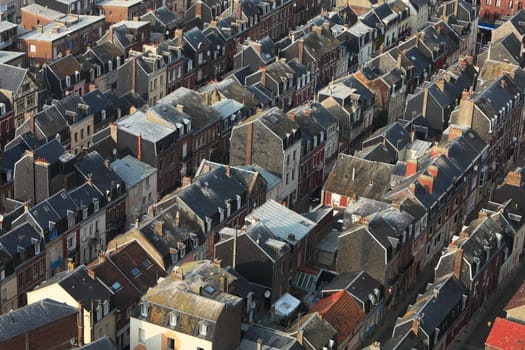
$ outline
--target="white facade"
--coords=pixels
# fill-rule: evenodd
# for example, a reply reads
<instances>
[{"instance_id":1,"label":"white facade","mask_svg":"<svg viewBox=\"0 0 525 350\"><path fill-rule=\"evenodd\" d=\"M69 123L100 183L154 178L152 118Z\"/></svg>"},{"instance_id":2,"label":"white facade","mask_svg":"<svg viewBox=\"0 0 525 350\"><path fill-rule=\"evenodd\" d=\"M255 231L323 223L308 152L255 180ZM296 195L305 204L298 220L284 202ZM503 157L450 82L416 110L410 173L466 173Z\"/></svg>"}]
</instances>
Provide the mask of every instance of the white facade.
<instances>
[{"instance_id":1,"label":"white facade","mask_svg":"<svg viewBox=\"0 0 525 350\"><path fill-rule=\"evenodd\" d=\"M92 217L87 217L85 220L81 221L79 229L80 231L80 263L87 264L97 258L100 250L105 251L107 242L105 229L106 227L106 212L105 208L102 208L90 216Z\"/></svg>"},{"instance_id":2,"label":"white facade","mask_svg":"<svg viewBox=\"0 0 525 350\"><path fill-rule=\"evenodd\" d=\"M192 349L213 350L213 342L197 337L191 336L187 334L175 331L167 327L163 327L132 317L130 319L130 349L135 349L137 346L142 345L149 349L169 349L168 344L169 339L173 339L173 349L180 350Z\"/></svg>"},{"instance_id":3,"label":"white facade","mask_svg":"<svg viewBox=\"0 0 525 350\"><path fill-rule=\"evenodd\" d=\"M297 197L298 184L300 156L301 152L301 144L300 139L293 144L284 150L283 164L281 190L281 200L286 201L286 205L288 206L296 201Z\"/></svg>"}]
</instances>

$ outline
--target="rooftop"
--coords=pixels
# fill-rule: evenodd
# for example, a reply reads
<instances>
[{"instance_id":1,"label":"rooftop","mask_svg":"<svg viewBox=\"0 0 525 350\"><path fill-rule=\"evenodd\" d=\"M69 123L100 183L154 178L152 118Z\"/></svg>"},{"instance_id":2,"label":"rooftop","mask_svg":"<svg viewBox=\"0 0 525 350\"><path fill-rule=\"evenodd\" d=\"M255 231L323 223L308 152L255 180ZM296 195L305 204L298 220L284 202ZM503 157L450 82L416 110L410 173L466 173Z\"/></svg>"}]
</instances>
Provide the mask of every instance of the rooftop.
<instances>
[{"instance_id":1,"label":"rooftop","mask_svg":"<svg viewBox=\"0 0 525 350\"><path fill-rule=\"evenodd\" d=\"M139 160L132 156L128 155L121 159L119 159L111 163L111 167L124 181L128 187L132 187L156 172L157 169Z\"/></svg>"},{"instance_id":2,"label":"rooftop","mask_svg":"<svg viewBox=\"0 0 525 350\"><path fill-rule=\"evenodd\" d=\"M65 15L53 22L43 26L42 32L35 30L22 35L19 38L23 40L44 41L54 41L65 37L84 28L92 25L98 22L104 22L104 16L71 15ZM61 23L67 23L65 25Z\"/></svg>"}]
</instances>

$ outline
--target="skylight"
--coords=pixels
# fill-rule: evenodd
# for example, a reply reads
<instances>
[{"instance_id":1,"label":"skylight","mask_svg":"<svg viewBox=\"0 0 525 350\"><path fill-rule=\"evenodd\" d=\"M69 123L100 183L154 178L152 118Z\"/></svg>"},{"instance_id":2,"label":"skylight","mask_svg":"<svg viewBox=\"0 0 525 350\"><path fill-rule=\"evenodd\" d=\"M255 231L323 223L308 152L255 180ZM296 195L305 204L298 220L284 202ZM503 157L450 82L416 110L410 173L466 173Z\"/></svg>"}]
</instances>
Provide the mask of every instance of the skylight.
<instances>
[{"instance_id":1,"label":"skylight","mask_svg":"<svg viewBox=\"0 0 525 350\"><path fill-rule=\"evenodd\" d=\"M135 267L130 270L130 271L134 279L135 278L136 278L141 275L141 274L140 270L136 267Z\"/></svg>"},{"instance_id":2,"label":"skylight","mask_svg":"<svg viewBox=\"0 0 525 350\"><path fill-rule=\"evenodd\" d=\"M151 261L150 260L146 258L146 260L145 258L142 262L142 266L146 269L150 268L152 265Z\"/></svg>"},{"instance_id":3,"label":"skylight","mask_svg":"<svg viewBox=\"0 0 525 350\"><path fill-rule=\"evenodd\" d=\"M122 288L121 284L117 281L115 281L112 285L112 287L111 287L114 292L116 292L120 290L121 288L122 290Z\"/></svg>"}]
</instances>

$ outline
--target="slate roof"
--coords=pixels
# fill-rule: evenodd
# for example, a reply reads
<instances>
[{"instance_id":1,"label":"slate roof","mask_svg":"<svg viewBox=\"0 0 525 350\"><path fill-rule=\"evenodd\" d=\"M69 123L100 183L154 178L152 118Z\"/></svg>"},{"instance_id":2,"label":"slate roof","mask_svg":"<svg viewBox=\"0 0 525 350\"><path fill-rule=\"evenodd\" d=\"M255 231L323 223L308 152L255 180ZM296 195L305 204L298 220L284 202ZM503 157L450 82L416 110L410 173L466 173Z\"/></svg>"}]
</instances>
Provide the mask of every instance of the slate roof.
<instances>
[{"instance_id":1,"label":"slate roof","mask_svg":"<svg viewBox=\"0 0 525 350\"><path fill-rule=\"evenodd\" d=\"M192 48L195 52L199 49L201 44L204 45L209 45L210 43L208 39L197 26L183 33L184 37L184 38Z\"/></svg>"},{"instance_id":2,"label":"slate roof","mask_svg":"<svg viewBox=\"0 0 525 350\"><path fill-rule=\"evenodd\" d=\"M91 174L94 185L104 194L107 190L112 191L117 187L122 188L121 191L124 191L125 182L109 167L106 167L104 159L96 151L88 153L82 160L75 164L75 167L85 179Z\"/></svg>"},{"instance_id":3,"label":"slate roof","mask_svg":"<svg viewBox=\"0 0 525 350\"><path fill-rule=\"evenodd\" d=\"M110 60L116 59L116 57L125 55L116 45L115 46L112 42L108 41L102 43L91 49L96 57L101 61L101 63L105 65Z\"/></svg>"},{"instance_id":4,"label":"slate roof","mask_svg":"<svg viewBox=\"0 0 525 350\"><path fill-rule=\"evenodd\" d=\"M236 201L236 196L239 195L244 198L247 191L248 190L235 179L226 175L226 169L220 167L212 170L196 178L194 182L177 193L178 197L189 207L204 221L206 217L213 218L218 211L218 207L226 208L225 200ZM234 202L231 206L235 206Z\"/></svg>"},{"instance_id":5,"label":"slate roof","mask_svg":"<svg viewBox=\"0 0 525 350\"><path fill-rule=\"evenodd\" d=\"M337 344L343 344L346 338L353 333L353 331L360 323L364 319L365 315L358 303L345 291L341 291L322 299L315 305L311 308L310 312L318 312L337 332Z\"/></svg>"},{"instance_id":6,"label":"slate roof","mask_svg":"<svg viewBox=\"0 0 525 350\"><path fill-rule=\"evenodd\" d=\"M79 348L77 349L80 350L118 350L117 346L116 346L110 338L106 335L105 337L101 338L98 339L94 341Z\"/></svg>"},{"instance_id":7,"label":"slate roof","mask_svg":"<svg viewBox=\"0 0 525 350\"><path fill-rule=\"evenodd\" d=\"M41 241L42 239L38 232L34 229L32 225L28 223L24 223L14 228L0 237L0 246L2 247L13 257L20 253L20 249L24 250Z\"/></svg>"},{"instance_id":8,"label":"slate roof","mask_svg":"<svg viewBox=\"0 0 525 350\"><path fill-rule=\"evenodd\" d=\"M525 282L524 280L522 284L520 287L507 303L505 307L504 306L504 311L508 311L513 309L516 308L521 307L525 305Z\"/></svg>"},{"instance_id":9,"label":"slate roof","mask_svg":"<svg viewBox=\"0 0 525 350\"><path fill-rule=\"evenodd\" d=\"M360 197L364 197L377 200L383 200L386 192L390 185L390 179L394 166L390 164L377 162L361 159L357 157L340 154L338 159L323 188L324 191L331 192L351 197L356 194ZM352 175L355 168L355 177L352 181Z\"/></svg>"},{"instance_id":10,"label":"slate roof","mask_svg":"<svg viewBox=\"0 0 525 350\"><path fill-rule=\"evenodd\" d=\"M334 339L337 333L336 329L332 326L316 312L312 312L300 318L299 321L292 325L288 332L296 334L299 329L303 332L303 339L307 340L307 344L311 346L311 349L321 349L329 343L329 340Z\"/></svg>"},{"instance_id":11,"label":"slate roof","mask_svg":"<svg viewBox=\"0 0 525 350\"><path fill-rule=\"evenodd\" d=\"M105 196L98 190L94 187L90 185L87 182L74 189L69 192L70 197L74 200L78 207L81 208L84 206L88 206L92 204L94 200L97 200L99 204L99 208L103 208L105 204Z\"/></svg>"},{"instance_id":12,"label":"slate roof","mask_svg":"<svg viewBox=\"0 0 525 350\"><path fill-rule=\"evenodd\" d=\"M120 178L122 178L128 187L128 188L133 186L144 180L153 174L157 172L157 169L153 167L148 164L141 161L132 156L128 155L121 159L118 159L111 163L111 167Z\"/></svg>"},{"instance_id":13,"label":"slate roof","mask_svg":"<svg viewBox=\"0 0 525 350\"><path fill-rule=\"evenodd\" d=\"M77 70L79 72L83 70L81 65L79 61L77 60L75 56L71 55L67 55L67 56L55 61L47 66L57 77L57 78L64 81L66 76L74 77Z\"/></svg>"},{"instance_id":14,"label":"slate roof","mask_svg":"<svg viewBox=\"0 0 525 350\"><path fill-rule=\"evenodd\" d=\"M199 92L204 93L208 92L209 93L216 90L220 92L220 94L229 99L233 99L238 102L242 103L247 108L251 108L257 103L253 96L245 90L243 86L236 80L232 78L227 78L217 82L212 82L199 89ZM242 79L243 84L245 79Z\"/></svg>"},{"instance_id":15,"label":"slate roof","mask_svg":"<svg viewBox=\"0 0 525 350\"><path fill-rule=\"evenodd\" d=\"M298 344L296 339L286 334L273 329L267 328L254 324L249 327L241 340L239 350L257 350L257 341L262 338L263 349L274 350L297 350L303 348Z\"/></svg>"},{"instance_id":16,"label":"slate roof","mask_svg":"<svg viewBox=\"0 0 525 350\"><path fill-rule=\"evenodd\" d=\"M281 178L275 175L261 167L257 165L240 165L239 168L258 172L265 180L267 184L267 189L268 193L270 191L277 186L282 182Z\"/></svg>"},{"instance_id":17,"label":"slate roof","mask_svg":"<svg viewBox=\"0 0 525 350\"><path fill-rule=\"evenodd\" d=\"M0 90L4 90L12 92L16 94L20 88L25 77L27 73L27 69L22 68L7 64L0 63Z\"/></svg>"},{"instance_id":18,"label":"slate roof","mask_svg":"<svg viewBox=\"0 0 525 350\"><path fill-rule=\"evenodd\" d=\"M282 110L277 107L273 107L262 112L256 114L242 123L246 124L255 121L257 121L265 126L275 134L282 139L287 138L287 135L292 134L300 130L299 124L289 118Z\"/></svg>"},{"instance_id":19,"label":"slate roof","mask_svg":"<svg viewBox=\"0 0 525 350\"><path fill-rule=\"evenodd\" d=\"M63 136L69 132L69 127L67 122L56 105L53 105L49 107L43 107L45 108L34 116L35 123L42 132L47 139L54 138L57 134Z\"/></svg>"},{"instance_id":20,"label":"slate roof","mask_svg":"<svg viewBox=\"0 0 525 350\"><path fill-rule=\"evenodd\" d=\"M432 337L437 327L450 316L458 304L463 303L463 296L467 294L467 290L459 280L452 276L433 284L429 284L426 291L423 295L419 295L414 305L410 306L404 315L396 321L396 325L393 333L395 337L401 333L398 327L406 323L410 323L416 319L419 319L419 327L423 329L428 336Z\"/></svg>"},{"instance_id":21,"label":"slate roof","mask_svg":"<svg viewBox=\"0 0 525 350\"><path fill-rule=\"evenodd\" d=\"M85 265L80 265L72 271L64 271L57 274L51 278L41 283L38 289L56 284L63 288L70 296L81 304L85 310L91 311L93 304L96 304L95 300L109 300L111 293L103 283L96 279L91 278L88 270Z\"/></svg>"},{"instance_id":22,"label":"slate roof","mask_svg":"<svg viewBox=\"0 0 525 350\"><path fill-rule=\"evenodd\" d=\"M525 325L505 319L500 317L496 317L488 337L485 343L486 346L494 349L517 350L521 349L523 346L523 341L525 338Z\"/></svg>"},{"instance_id":23,"label":"slate roof","mask_svg":"<svg viewBox=\"0 0 525 350\"><path fill-rule=\"evenodd\" d=\"M65 304L49 299L44 299L9 312L0 316L0 343L16 337L61 320L76 313L77 309Z\"/></svg>"},{"instance_id":24,"label":"slate roof","mask_svg":"<svg viewBox=\"0 0 525 350\"><path fill-rule=\"evenodd\" d=\"M282 240L294 244L306 237L314 228L316 224L303 216L288 208L272 200L268 200L250 213L249 218L254 218L258 221L264 223L267 228L276 236ZM293 238L289 235L294 235Z\"/></svg>"}]
</instances>

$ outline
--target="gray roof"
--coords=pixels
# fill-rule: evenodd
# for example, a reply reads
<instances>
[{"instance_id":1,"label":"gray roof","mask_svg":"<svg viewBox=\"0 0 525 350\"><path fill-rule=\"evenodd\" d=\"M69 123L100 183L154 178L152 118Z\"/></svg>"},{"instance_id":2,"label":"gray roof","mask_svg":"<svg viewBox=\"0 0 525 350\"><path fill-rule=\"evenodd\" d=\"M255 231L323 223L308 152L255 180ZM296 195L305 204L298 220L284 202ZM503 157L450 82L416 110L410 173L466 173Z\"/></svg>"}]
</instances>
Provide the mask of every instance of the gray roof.
<instances>
[{"instance_id":1,"label":"gray roof","mask_svg":"<svg viewBox=\"0 0 525 350\"><path fill-rule=\"evenodd\" d=\"M267 190L268 192L272 190L273 188L277 186L282 182L281 178L268 171L261 167L257 165L240 165L239 168L257 172L263 177L267 184Z\"/></svg>"},{"instance_id":2,"label":"gray roof","mask_svg":"<svg viewBox=\"0 0 525 350\"><path fill-rule=\"evenodd\" d=\"M244 106L240 103L235 100L231 99L224 99L215 103L211 106L214 109L220 114L223 119L225 119L236 113L241 110Z\"/></svg>"},{"instance_id":3,"label":"gray roof","mask_svg":"<svg viewBox=\"0 0 525 350\"><path fill-rule=\"evenodd\" d=\"M257 343L258 339L262 339L263 343L263 348L266 350L295 350L301 348L296 339L286 334L273 329L263 327L256 325L252 325L245 333L240 345L240 350L257 350Z\"/></svg>"},{"instance_id":4,"label":"gray roof","mask_svg":"<svg viewBox=\"0 0 525 350\"><path fill-rule=\"evenodd\" d=\"M71 315L76 314L77 310L71 306L49 299L44 299L28 305L0 316L0 343L31 331L60 320Z\"/></svg>"},{"instance_id":5,"label":"gray roof","mask_svg":"<svg viewBox=\"0 0 525 350\"><path fill-rule=\"evenodd\" d=\"M125 130L129 133L136 136L140 134L143 139L150 141L154 143L160 141L174 132L174 130L151 121L146 118L146 114L139 110L134 113L124 118L119 120L117 123L118 128Z\"/></svg>"},{"instance_id":6,"label":"gray roof","mask_svg":"<svg viewBox=\"0 0 525 350\"><path fill-rule=\"evenodd\" d=\"M132 156L128 155L121 159L119 159L111 163L111 168L125 181L128 188L133 186L155 173L157 169L139 160Z\"/></svg>"},{"instance_id":7,"label":"gray roof","mask_svg":"<svg viewBox=\"0 0 525 350\"><path fill-rule=\"evenodd\" d=\"M0 90L5 90L16 93L20 88L27 72L27 69L21 68L7 64L0 64Z\"/></svg>"},{"instance_id":8,"label":"gray roof","mask_svg":"<svg viewBox=\"0 0 525 350\"><path fill-rule=\"evenodd\" d=\"M78 349L79 350L119 350L116 346L108 336L106 335L105 337L101 338L83 346Z\"/></svg>"},{"instance_id":9,"label":"gray roof","mask_svg":"<svg viewBox=\"0 0 525 350\"><path fill-rule=\"evenodd\" d=\"M18 52L10 51L0 50L0 64L4 64L16 59L25 55L25 53L23 52Z\"/></svg>"},{"instance_id":10,"label":"gray roof","mask_svg":"<svg viewBox=\"0 0 525 350\"><path fill-rule=\"evenodd\" d=\"M254 210L249 216L250 218L254 218L258 221L262 222L274 235L283 240L293 244L301 240L309 234L316 225L314 222L278 203L273 200L269 200L259 207Z\"/></svg>"},{"instance_id":11,"label":"gray roof","mask_svg":"<svg viewBox=\"0 0 525 350\"><path fill-rule=\"evenodd\" d=\"M79 15L77 20L77 15L65 15L59 20L71 23L65 27L57 22L52 22L43 26L43 32L33 31L27 33L20 36L20 39L25 40L44 41L48 42L58 40L88 27L98 22L104 22L104 16L93 16ZM58 31L53 30L56 28L62 28Z\"/></svg>"}]
</instances>

